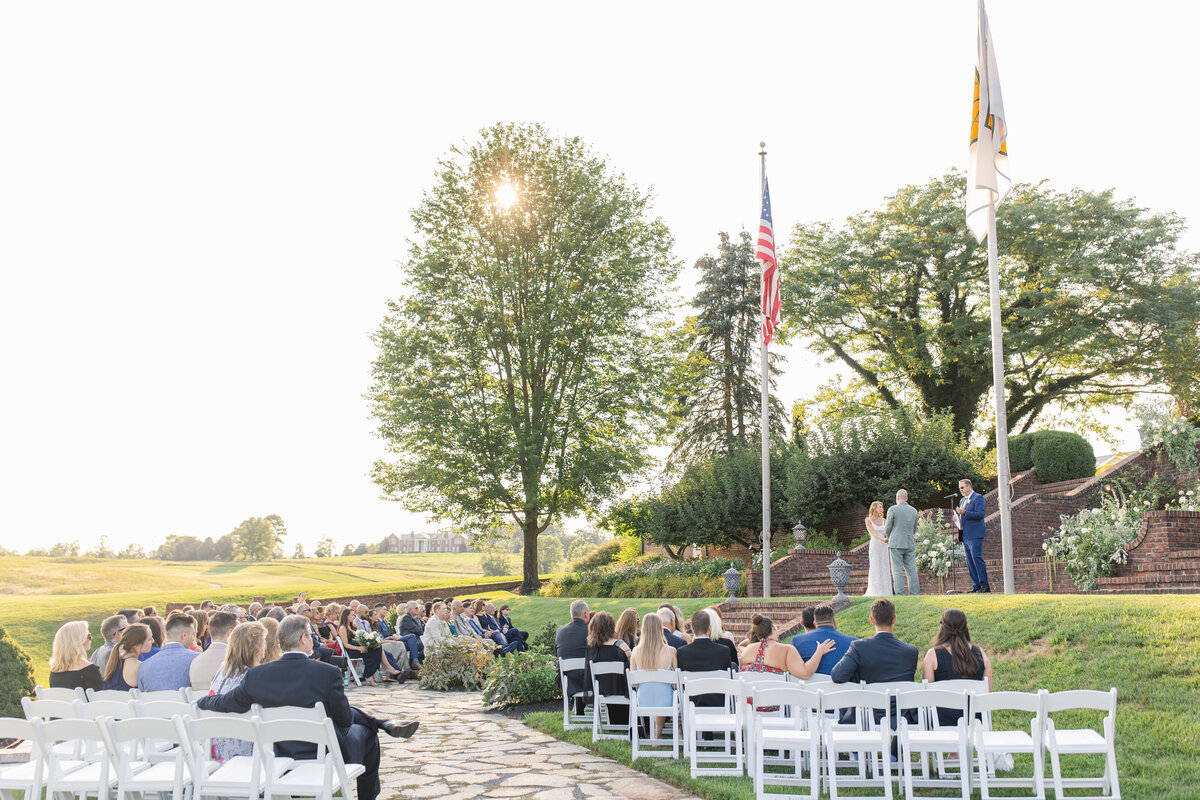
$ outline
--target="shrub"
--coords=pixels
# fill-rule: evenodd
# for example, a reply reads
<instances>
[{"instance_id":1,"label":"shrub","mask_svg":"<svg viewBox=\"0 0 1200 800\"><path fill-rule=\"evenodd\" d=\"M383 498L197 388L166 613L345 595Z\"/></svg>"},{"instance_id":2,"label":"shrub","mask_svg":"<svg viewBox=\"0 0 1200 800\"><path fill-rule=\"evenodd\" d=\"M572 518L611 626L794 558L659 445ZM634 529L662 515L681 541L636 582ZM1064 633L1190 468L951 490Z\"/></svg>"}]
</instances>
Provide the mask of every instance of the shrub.
<instances>
[{"instance_id":1,"label":"shrub","mask_svg":"<svg viewBox=\"0 0 1200 800\"><path fill-rule=\"evenodd\" d=\"M553 580L542 589L542 594L548 596L654 598L681 596L717 596L724 594L721 576L731 566L742 569L741 560L728 558L704 560L664 560L647 558L644 562L612 564L602 569L568 573ZM670 594L669 586L686 593L681 595ZM710 595L703 594L709 588L716 590Z\"/></svg>"},{"instance_id":2,"label":"shrub","mask_svg":"<svg viewBox=\"0 0 1200 800\"><path fill-rule=\"evenodd\" d=\"M494 708L508 705L549 701L561 698L561 687L557 677L555 655L534 650L522 653L513 653L505 657L497 659L484 685L483 700L485 708Z\"/></svg>"},{"instance_id":3,"label":"shrub","mask_svg":"<svg viewBox=\"0 0 1200 800\"><path fill-rule=\"evenodd\" d=\"M1085 590L1094 589L1099 578L1114 575L1117 565L1127 561L1126 546L1135 540L1140 533L1142 509L1132 504L1126 504L1111 496L1104 496L1099 508L1085 509L1073 516L1064 515L1059 533L1043 542L1043 548L1049 558L1063 562L1076 587Z\"/></svg>"},{"instance_id":4,"label":"shrub","mask_svg":"<svg viewBox=\"0 0 1200 800\"><path fill-rule=\"evenodd\" d=\"M955 542L949 527L941 523L935 511L929 510L919 513L915 539L915 552L917 567L926 571L938 578L944 579L949 573L952 564L956 561L965 561L965 551Z\"/></svg>"},{"instance_id":5,"label":"shrub","mask_svg":"<svg viewBox=\"0 0 1200 800\"><path fill-rule=\"evenodd\" d=\"M535 650L551 654L555 654L555 642L557 627L556 623L551 620L547 620L537 632L529 639L528 644L531 650Z\"/></svg>"},{"instance_id":6,"label":"shrub","mask_svg":"<svg viewBox=\"0 0 1200 800\"><path fill-rule=\"evenodd\" d=\"M1052 483L1080 478L1089 477L1095 474L1096 466L1093 448L1083 437L1075 433L1063 431L1041 431L1030 435L1032 439L1030 452L1039 480L1044 483Z\"/></svg>"},{"instance_id":7,"label":"shrub","mask_svg":"<svg viewBox=\"0 0 1200 800\"><path fill-rule=\"evenodd\" d=\"M1008 444L1010 468L1011 472L1023 472L1034 468L1034 464L1031 453L1032 439L1032 434L1019 434L1008 437Z\"/></svg>"},{"instance_id":8,"label":"shrub","mask_svg":"<svg viewBox=\"0 0 1200 800\"><path fill-rule=\"evenodd\" d=\"M426 650L426 657L419 674L419 686L423 689L446 691L460 687L469 691L481 689L496 659L493 655L494 645L490 640L463 637L441 640Z\"/></svg>"},{"instance_id":9,"label":"shrub","mask_svg":"<svg viewBox=\"0 0 1200 800\"><path fill-rule=\"evenodd\" d=\"M838 540L835 534L831 534L818 530L809 530L806 534L803 544L806 549L823 550L830 550L835 551L843 549L843 545Z\"/></svg>"},{"instance_id":10,"label":"shrub","mask_svg":"<svg viewBox=\"0 0 1200 800\"><path fill-rule=\"evenodd\" d=\"M571 562L568 570L575 572L597 569L619 561L622 550L625 544L625 540L621 538L614 538L601 545L590 553Z\"/></svg>"},{"instance_id":11,"label":"shrub","mask_svg":"<svg viewBox=\"0 0 1200 800\"><path fill-rule=\"evenodd\" d=\"M1177 468L1182 471L1193 475L1200 471L1197 455L1197 448L1200 443L1200 427L1188 420L1173 414L1167 409L1155 407L1138 407L1137 412L1139 423L1139 432L1143 449L1149 453L1162 455Z\"/></svg>"},{"instance_id":12,"label":"shrub","mask_svg":"<svg viewBox=\"0 0 1200 800\"><path fill-rule=\"evenodd\" d=\"M34 693L33 665L27 655L8 635L4 629L0 627L0 716L24 718L24 714L20 702L22 697L32 697Z\"/></svg>"},{"instance_id":13,"label":"shrub","mask_svg":"<svg viewBox=\"0 0 1200 800\"><path fill-rule=\"evenodd\" d=\"M507 555L497 550L489 550L484 553L481 558L481 566L483 577L494 577L514 574L512 567L507 557Z\"/></svg>"}]
</instances>

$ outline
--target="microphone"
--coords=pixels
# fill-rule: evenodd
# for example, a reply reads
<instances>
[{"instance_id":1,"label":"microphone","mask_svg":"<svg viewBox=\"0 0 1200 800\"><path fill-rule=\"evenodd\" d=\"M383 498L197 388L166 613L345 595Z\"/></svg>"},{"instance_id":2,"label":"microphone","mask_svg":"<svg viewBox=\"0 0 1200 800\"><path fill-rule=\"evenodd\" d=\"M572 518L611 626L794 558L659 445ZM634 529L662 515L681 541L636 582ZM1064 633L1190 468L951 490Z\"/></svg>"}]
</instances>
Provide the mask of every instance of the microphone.
<instances>
[{"instance_id":1,"label":"microphone","mask_svg":"<svg viewBox=\"0 0 1200 800\"><path fill-rule=\"evenodd\" d=\"M954 499L958 497L958 494L951 494L943 497L943 499Z\"/></svg>"}]
</instances>

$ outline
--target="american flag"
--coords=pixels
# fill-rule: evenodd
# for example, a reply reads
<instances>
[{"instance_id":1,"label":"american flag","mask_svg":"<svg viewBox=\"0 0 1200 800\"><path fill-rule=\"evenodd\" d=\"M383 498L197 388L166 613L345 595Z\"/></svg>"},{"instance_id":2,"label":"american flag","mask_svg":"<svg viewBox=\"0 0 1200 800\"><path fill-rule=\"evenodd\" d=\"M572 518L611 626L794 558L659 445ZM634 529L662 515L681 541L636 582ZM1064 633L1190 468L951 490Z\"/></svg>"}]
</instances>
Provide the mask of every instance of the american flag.
<instances>
[{"instance_id":1,"label":"american flag","mask_svg":"<svg viewBox=\"0 0 1200 800\"><path fill-rule=\"evenodd\" d=\"M773 233L773 227L768 184L764 178L762 202L762 210L756 249L756 258L762 262L762 309L763 319L762 328L764 345L772 341L773 330L781 324L781 306L779 278Z\"/></svg>"}]
</instances>

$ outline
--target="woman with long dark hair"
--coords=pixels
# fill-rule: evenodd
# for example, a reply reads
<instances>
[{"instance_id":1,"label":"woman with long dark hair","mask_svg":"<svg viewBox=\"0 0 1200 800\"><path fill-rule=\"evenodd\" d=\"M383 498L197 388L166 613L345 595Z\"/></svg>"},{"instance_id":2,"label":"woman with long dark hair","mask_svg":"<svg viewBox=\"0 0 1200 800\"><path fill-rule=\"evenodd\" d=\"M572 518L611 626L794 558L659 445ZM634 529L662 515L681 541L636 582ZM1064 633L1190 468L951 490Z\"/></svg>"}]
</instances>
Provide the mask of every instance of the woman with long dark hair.
<instances>
[{"instance_id":1,"label":"woman with long dark hair","mask_svg":"<svg viewBox=\"0 0 1200 800\"><path fill-rule=\"evenodd\" d=\"M128 691L137 687L138 674L140 667L140 656L149 651L153 641L150 625L145 624L131 624L125 628L119 641L110 652L103 677L102 689Z\"/></svg>"},{"instance_id":2,"label":"woman with long dark hair","mask_svg":"<svg viewBox=\"0 0 1200 800\"><path fill-rule=\"evenodd\" d=\"M923 678L930 682L959 679L986 681L988 691L992 691L992 666L986 654L976 645L972 643L965 613L958 609L950 608L943 611L938 632L925 656L923 664ZM954 725L961 716L961 712L950 709L938 708L940 725Z\"/></svg>"},{"instance_id":3,"label":"woman with long dark hair","mask_svg":"<svg viewBox=\"0 0 1200 800\"><path fill-rule=\"evenodd\" d=\"M601 611L593 614L588 625L587 647L585 653L587 661L587 682L590 687L592 678L590 668L593 663L610 662L619 662L627 668L629 663L629 652L617 644L616 633L616 621L610 612ZM607 696L628 696L628 688L624 670L618 674L607 674L598 676L597 680L601 693ZM609 719L613 724L622 725L629 723L628 706L615 704L607 707Z\"/></svg>"}]
</instances>

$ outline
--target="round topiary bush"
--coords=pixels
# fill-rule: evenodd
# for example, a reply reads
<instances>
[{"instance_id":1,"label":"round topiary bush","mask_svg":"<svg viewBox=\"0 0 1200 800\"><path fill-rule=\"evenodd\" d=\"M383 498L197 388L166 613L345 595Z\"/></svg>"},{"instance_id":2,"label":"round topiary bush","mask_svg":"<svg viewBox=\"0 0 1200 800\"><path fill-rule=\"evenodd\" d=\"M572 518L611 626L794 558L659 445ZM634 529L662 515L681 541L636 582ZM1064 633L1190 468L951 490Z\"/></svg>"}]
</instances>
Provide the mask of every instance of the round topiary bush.
<instances>
[{"instance_id":1,"label":"round topiary bush","mask_svg":"<svg viewBox=\"0 0 1200 800\"><path fill-rule=\"evenodd\" d=\"M1010 469L1012 473L1021 472L1034 468L1034 464L1031 453L1032 438L1033 434L1019 434L1008 437L1008 442Z\"/></svg>"},{"instance_id":2,"label":"round topiary bush","mask_svg":"<svg viewBox=\"0 0 1200 800\"><path fill-rule=\"evenodd\" d=\"M1039 480L1044 483L1050 483L1094 476L1096 468L1095 457L1092 446L1080 435L1064 431L1042 431L1028 435L1031 440L1030 454Z\"/></svg>"},{"instance_id":3,"label":"round topiary bush","mask_svg":"<svg viewBox=\"0 0 1200 800\"><path fill-rule=\"evenodd\" d=\"M14 717L23 718L24 714L21 705L21 698L34 696L33 666L27 655L8 635L4 629L0 627L0 717Z\"/></svg>"}]
</instances>

